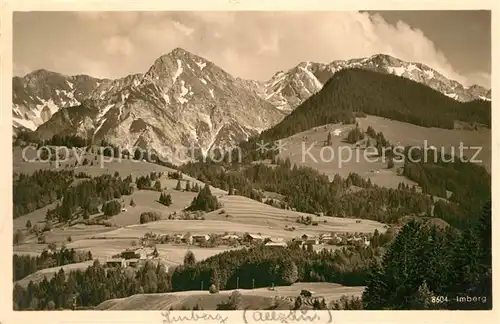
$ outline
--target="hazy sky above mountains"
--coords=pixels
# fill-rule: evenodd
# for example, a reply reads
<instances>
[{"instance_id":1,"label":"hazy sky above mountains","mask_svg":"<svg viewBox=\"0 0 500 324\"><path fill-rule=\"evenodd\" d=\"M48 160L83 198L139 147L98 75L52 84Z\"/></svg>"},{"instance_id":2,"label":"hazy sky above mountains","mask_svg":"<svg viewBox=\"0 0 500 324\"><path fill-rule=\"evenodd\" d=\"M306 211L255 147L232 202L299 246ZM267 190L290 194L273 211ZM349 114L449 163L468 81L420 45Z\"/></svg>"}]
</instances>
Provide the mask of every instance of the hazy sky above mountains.
<instances>
[{"instance_id":1,"label":"hazy sky above mountains","mask_svg":"<svg viewBox=\"0 0 500 324\"><path fill-rule=\"evenodd\" d=\"M302 61L324 62L369 56L378 53L386 53L408 61L416 61L429 65L448 77L467 85L478 84L490 88L491 62L491 14L486 11L477 11L407 12L394 11L377 13L341 12L37 12L15 13L13 25L14 75L22 75L41 68L69 75L86 74L96 77L118 78L133 73L145 73L155 60L178 46L213 62L233 75L247 79L266 80L279 70L288 70Z\"/></svg>"}]
</instances>

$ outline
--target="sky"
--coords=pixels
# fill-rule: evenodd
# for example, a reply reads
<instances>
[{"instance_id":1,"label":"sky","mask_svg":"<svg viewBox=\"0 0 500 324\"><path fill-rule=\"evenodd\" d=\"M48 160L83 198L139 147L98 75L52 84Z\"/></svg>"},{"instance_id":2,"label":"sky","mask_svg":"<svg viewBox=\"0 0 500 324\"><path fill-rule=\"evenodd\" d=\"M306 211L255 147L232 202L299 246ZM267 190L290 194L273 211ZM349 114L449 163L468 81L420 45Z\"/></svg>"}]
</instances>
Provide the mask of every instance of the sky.
<instances>
[{"instance_id":1,"label":"sky","mask_svg":"<svg viewBox=\"0 0 500 324\"><path fill-rule=\"evenodd\" d=\"M380 53L389 54L404 60L425 63L447 77L458 81L465 85L478 84L489 88L491 83L491 15L489 11L387 11L383 12L15 12L13 19L13 57L14 75L22 76L32 71L42 68L68 75L85 74L102 78L118 78L133 73L145 73L158 57L180 47L213 62L234 76L249 79L263 81L270 79L276 72L288 70L303 61L321 62L326 63L334 60L364 57Z\"/></svg>"}]
</instances>

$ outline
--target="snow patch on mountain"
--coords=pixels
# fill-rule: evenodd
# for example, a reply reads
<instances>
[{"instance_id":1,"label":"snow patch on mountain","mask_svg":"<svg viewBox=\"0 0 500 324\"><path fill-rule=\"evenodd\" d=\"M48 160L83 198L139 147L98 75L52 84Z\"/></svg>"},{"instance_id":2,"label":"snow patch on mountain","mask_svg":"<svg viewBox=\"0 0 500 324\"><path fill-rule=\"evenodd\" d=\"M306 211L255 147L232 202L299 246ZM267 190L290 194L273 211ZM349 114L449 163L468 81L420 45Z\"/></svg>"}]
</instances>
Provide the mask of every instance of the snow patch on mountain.
<instances>
[{"instance_id":1,"label":"snow patch on mountain","mask_svg":"<svg viewBox=\"0 0 500 324\"><path fill-rule=\"evenodd\" d=\"M316 77L309 69L309 66L312 64L309 62L308 61L305 67L300 67L307 75L314 84L318 92L323 86Z\"/></svg>"},{"instance_id":2,"label":"snow patch on mountain","mask_svg":"<svg viewBox=\"0 0 500 324\"><path fill-rule=\"evenodd\" d=\"M13 116L13 125L16 129L19 126L21 126L28 129L33 131L36 130L37 126L34 122L33 120L19 118Z\"/></svg>"},{"instance_id":3,"label":"snow patch on mountain","mask_svg":"<svg viewBox=\"0 0 500 324\"><path fill-rule=\"evenodd\" d=\"M434 71L430 70L425 70L424 72L426 77L429 79L435 78L434 77Z\"/></svg>"},{"instance_id":4,"label":"snow patch on mountain","mask_svg":"<svg viewBox=\"0 0 500 324\"><path fill-rule=\"evenodd\" d=\"M456 93L445 93L445 95L451 98L456 100L458 96Z\"/></svg>"},{"instance_id":5,"label":"snow patch on mountain","mask_svg":"<svg viewBox=\"0 0 500 324\"><path fill-rule=\"evenodd\" d=\"M406 71L407 70L403 67L388 67L388 72L395 75L399 76L403 76L403 75Z\"/></svg>"},{"instance_id":6,"label":"snow patch on mountain","mask_svg":"<svg viewBox=\"0 0 500 324\"><path fill-rule=\"evenodd\" d=\"M182 61L179 59L177 59L177 69L175 73L172 77L173 84L174 83L175 83L178 77L182 74L183 70L182 65Z\"/></svg>"},{"instance_id":7,"label":"snow patch on mountain","mask_svg":"<svg viewBox=\"0 0 500 324\"><path fill-rule=\"evenodd\" d=\"M170 104L170 98L168 94L167 93L163 93L163 98L165 102L167 105Z\"/></svg>"},{"instance_id":8,"label":"snow patch on mountain","mask_svg":"<svg viewBox=\"0 0 500 324\"><path fill-rule=\"evenodd\" d=\"M206 64L205 62L195 62L197 66L198 66L200 70L203 70L205 68Z\"/></svg>"},{"instance_id":9,"label":"snow patch on mountain","mask_svg":"<svg viewBox=\"0 0 500 324\"><path fill-rule=\"evenodd\" d=\"M177 99L178 102L182 104L184 104L188 102L188 99L185 98L185 95L187 95L189 91L188 88L185 87L185 81L183 80L181 80L181 91L179 96Z\"/></svg>"}]
</instances>

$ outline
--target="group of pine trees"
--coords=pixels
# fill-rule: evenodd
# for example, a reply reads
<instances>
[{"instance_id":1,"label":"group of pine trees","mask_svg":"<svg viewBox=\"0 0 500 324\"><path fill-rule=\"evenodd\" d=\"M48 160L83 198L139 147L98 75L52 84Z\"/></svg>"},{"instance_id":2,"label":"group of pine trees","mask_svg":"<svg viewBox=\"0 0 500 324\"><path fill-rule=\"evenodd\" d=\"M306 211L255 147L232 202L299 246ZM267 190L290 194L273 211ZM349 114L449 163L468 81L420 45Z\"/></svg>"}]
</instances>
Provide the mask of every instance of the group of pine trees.
<instances>
[{"instance_id":1,"label":"group of pine trees","mask_svg":"<svg viewBox=\"0 0 500 324\"><path fill-rule=\"evenodd\" d=\"M144 224L150 222L158 221L162 219L162 217L160 213L156 212L142 212L140 216L140 224Z\"/></svg>"},{"instance_id":2,"label":"group of pine trees","mask_svg":"<svg viewBox=\"0 0 500 324\"><path fill-rule=\"evenodd\" d=\"M194 211L200 211L209 212L221 208L221 204L220 204L215 196L211 192L210 187L207 183L204 187L193 200L187 210Z\"/></svg>"},{"instance_id":3,"label":"group of pine trees","mask_svg":"<svg viewBox=\"0 0 500 324\"><path fill-rule=\"evenodd\" d=\"M160 203L166 206L170 206L172 203L172 199L171 195L164 192L163 191L160 195L159 200Z\"/></svg>"},{"instance_id":4,"label":"group of pine trees","mask_svg":"<svg viewBox=\"0 0 500 324\"><path fill-rule=\"evenodd\" d=\"M62 199L54 209L48 209L46 216L47 220L51 220L55 218L61 222L65 222L69 221L76 215L82 215L84 219L88 219L90 215L98 213L98 206L102 204L102 212L107 216L115 215L121 211L121 204L114 200L120 198L124 195L130 195L133 191L131 175L122 180L119 176L114 176L106 174L89 179L86 179L75 186L68 187L64 193Z\"/></svg>"},{"instance_id":5,"label":"group of pine trees","mask_svg":"<svg viewBox=\"0 0 500 324\"><path fill-rule=\"evenodd\" d=\"M87 307L96 306L106 300L127 297L135 294L154 293L164 293L171 290L170 284L171 280L164 265L160 264L156 265L149 261L132 277L122 269L107 269L96 259L93 265L84 270L74 270L67 273L62 269L51 279L44 278L41 282L37 283L30 282L25 288L15 283L13 294L14 310L28 310L72 309L75 302L78 307Z\"/></svg>"},{"instance_id":6,"label":"group of pine trees","mask_svg":"<svg viewBox=\"0 0 500 324\"><path fill-rule=\"evenodd\" d=\"M36 171L32 174L16 173L13 176L13 217L16 218L41 208L61 198L67 189L73 181L74 173L72 170L45 170L41 169Z\"/></svg>"},{"instance_id":7,"label":"group of pine trees","mask_svg":"<svg viewBox=\"0 0 500 324\"><path fill-rule=\"evenodd\" d=\"M142 190L153 190L160 191L162 190L161 185L161 183L159 179L163 176L163 172L152 172L149 174L144 176L140 176L136 177L135 181L137 189ZM154 181L154 186L153 184Z\"/></svg>"},{"instance_id":8,"label":"group of pine trees","mask_svg":"<svg viewBox=\"0 0 500 324\"><path fill-rule=\"evenodd\" d=\"M72 248L70 249L63 247L57 251L52 251L44 250L39 256L21 255L13 254L13 280L16 281L21 279L41 269L50 268L75 263L84 262L92 259L92 253L89 251L76 251Z\"/></svg>"},{"instance_id":9,"label":"group of pine trees","mask_svg":"<svg viewBox=\"0 0 500 324\"><path fill-rule=\"evenodd\" d=\"M119 214L121 211L122 207L120 202L116 200L110 200L112 201L105 202L102 207L102 211L105 216L110 217Z\"/></svg>"}]
</instances>

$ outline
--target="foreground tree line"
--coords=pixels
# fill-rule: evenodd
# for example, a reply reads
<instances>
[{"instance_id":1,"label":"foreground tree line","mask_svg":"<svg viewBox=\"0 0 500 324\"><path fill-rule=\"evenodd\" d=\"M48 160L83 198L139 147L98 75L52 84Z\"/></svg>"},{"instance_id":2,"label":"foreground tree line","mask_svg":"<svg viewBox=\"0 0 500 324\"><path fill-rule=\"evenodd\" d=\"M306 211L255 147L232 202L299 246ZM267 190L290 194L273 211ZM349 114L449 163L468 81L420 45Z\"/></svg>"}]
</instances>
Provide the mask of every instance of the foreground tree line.
<instances>
[{"instance_id":1,"label":"foreground tree line","mask_svg":"<svg viewBox=\"0 0 500 324\"><path fill-rule=\"evenodd\" d=\"M80 307L95 306L108 299L128 297L135 294L154 293L162 293L170 291L170 280L164 266L159 264L155 266L152 262L147 262L145 266L135 273L119 269L107 268L95 260L93 265L84 270L71 271L67 273L61 269L50 281L45 278L39 283L30 282L25 288L16 283L13 294L14 302L14 308L19 310L28 309L36 310L71 309L75 302Z\"/></svg>"},{"instance_id":2,"label":"foreground tree line","mask_svg":"<svg viewBox=\"0 0 500 324\"><path fill-rule=\"evenodd\" d=\"M408 223L401 231L389 248L381 262L375 262L371 267L366 289L363 295L364 309L492 309L492 297L491 200L485 204L476 226L459 232L451 229L443 233L433 228L426 228L415 222ZM480 299L464 302L475 297Z\"/></svg>"}]
</instances>

